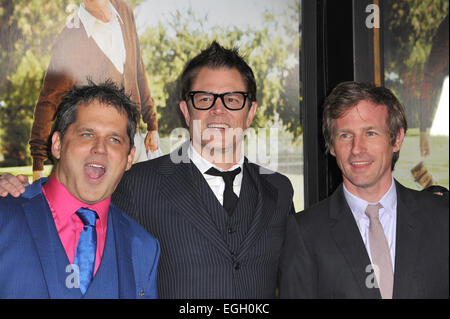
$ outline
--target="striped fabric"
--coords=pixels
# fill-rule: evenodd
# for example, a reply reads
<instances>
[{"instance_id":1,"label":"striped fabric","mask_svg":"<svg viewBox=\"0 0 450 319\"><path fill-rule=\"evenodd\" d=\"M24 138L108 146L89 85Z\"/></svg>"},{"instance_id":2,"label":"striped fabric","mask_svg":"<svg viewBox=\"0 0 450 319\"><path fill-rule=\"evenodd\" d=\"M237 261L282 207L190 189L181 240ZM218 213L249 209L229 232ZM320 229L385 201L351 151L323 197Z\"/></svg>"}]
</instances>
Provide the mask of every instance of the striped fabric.
<instances>
[{"instance_id":1,"label":"striped fabric","mask_svg":"<svg viewBox=\"0 0 450 319\"><path fill-rule=\"evenodd\" d=\"M293 212L292 194L293 190L289 180L284 176L276 173L260 175L258 166L245 160L243 184L239 200L233 216L229 218L196 167L186 159L181 163L175 165L168 155L153 160L136 164L125 174L112 199L115 204L145 227L161 243L161 253L158 276L158 294L160 298L274 298L277 285L279 259L284 239L286 222L289 214Z\"/></svg>"}]
</instances>

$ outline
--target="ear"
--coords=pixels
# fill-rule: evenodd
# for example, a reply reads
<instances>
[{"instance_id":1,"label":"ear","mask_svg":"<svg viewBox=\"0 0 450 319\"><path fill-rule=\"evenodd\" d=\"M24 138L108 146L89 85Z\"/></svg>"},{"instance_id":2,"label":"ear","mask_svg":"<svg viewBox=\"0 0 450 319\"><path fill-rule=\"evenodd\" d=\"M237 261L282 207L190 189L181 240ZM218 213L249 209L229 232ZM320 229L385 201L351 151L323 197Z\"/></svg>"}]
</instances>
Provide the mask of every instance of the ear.
<instances>
[{"instance_id":1,"label":"ear","mask_svg":"<svg viewBox=\"0 0 450 319\"><path fill-rule=\"evenodd\" d=\"M248 112L246 122L246 129L250 127L256 114L257 109L258 107L258 103L255 101L253 101Z\"/></svg>"},{"instance_id":2,"label":"ear","mask_svg":"<svg viewBox=\"0 0 450 319\"><path fill-rule=\"evenodd\" d=\"M331 146L329 150L330 154L335 157L336 157L334 146Z\"/></svg>"},{"instance_id":3,"label":"ear","mask_svg":"<svg viewBox=\"0 0 450 319\"><path fill-rule=\"evenodd\" d=\"M399 151L401 147L403 140L404 140L405 132L403 128L402 127L397 135L395 142L393 146L393 151L394 153Z\"/></svg>"},{"instance_id":4,"label":"ear","mask_svg":"<svg viewBox=\"0 0 450 319\"><path fill-rule=\"evenodd\" d=\"M189 128L190 118L190 116L188 108L187 102L183 100L184 101L180 101L179 105L181 112L182 112L185 119L186 124Z\"/></svg>"},{"instance_id":5,"label":"ear","mask_svg":"<svg viewBox=\"0 0 450 319\"><path fill-rule=\"evenodd\" d=\"M52 136L52 143L51 150L53 157L59 160L60 158L62 142L62 136L60 132L56 131L55 131Z\"/></svg>"},{"instance_id":6,"label":"ear","mask_svg":"<svg viewBox=\"0 0 450 319\"><path fill-rule=\"evenodd\" d=\"M127 165L125 171L129 170L131 167L133 163L135 153L136 149L136 148L137 147L133 146L128 155L127 161Z\"/></svg>"}]
</instances>

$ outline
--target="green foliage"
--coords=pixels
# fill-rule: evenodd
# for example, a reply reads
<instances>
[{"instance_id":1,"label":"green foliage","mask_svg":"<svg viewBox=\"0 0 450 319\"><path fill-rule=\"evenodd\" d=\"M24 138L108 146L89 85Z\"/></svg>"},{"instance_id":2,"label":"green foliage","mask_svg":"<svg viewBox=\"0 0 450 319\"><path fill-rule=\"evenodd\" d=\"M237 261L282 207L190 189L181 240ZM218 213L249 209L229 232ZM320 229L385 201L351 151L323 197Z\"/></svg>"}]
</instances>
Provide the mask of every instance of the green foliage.
<instances>
[{"instance_id":1,"label":"green foliage","mask_svg":"<svg viewBox=\"0 0 450 319\"><path fill-rule=\"evenodd\" d=\"M135 9L136 5L137 6L145 0L125 0L125 2L131 7L129 8Z\"/></svg>"},{"instance_id":2,"label":"green foliage","mask_svg":"<svg viewBox=\"0 0 450 319\"><path fill-rule=\"evenodd\" d=\"M28 142L32 120L34 105L36 101L49 59L52 43L55 36L64 25L67 16L66 7L74 1L51 1L45 2L38 0L0 0L0 41L1 45L0 58L0 101L1 105L0 120L1 133L0 140L0 148L4 156L5 165L23 165L31 162L29 154Z\"/></svg>"},{"instance_id":3,"label":"green foliage","mask_svg":"<svg viewBox=\"0 0 450 319\"><path fill-rule=\"evenodd\" d=\"M5 106L0 115L0 120L3 130L3 149L5 161L8 165L28 164L31 162L28 147L28 142L32 120L32 115L36 89L40 88L40 78L44 70L38 60L31 51L27 51L25 55L20 61L16 72L10 76L10 80L6 89ZM16 89L20 86L20 91Z\"/></svg>"},{"instance_id":4,"label":"green foliage","mask_svg":"<svg viewBox=\"0 0 450 319\"><path fill-rule=\"evenodd\" d=\"M431 49L431 40L440 23L448 13L449 9L449 0L424 0L420 1L412 0L404 0L400 1L390 0L385 2L385 20L388 24L389 37L395 48L392 61L396 61L395 69L402 73L406 71L415 72L421 72Z\"/></svg>"},{"instance_id":5,"label":"green foliage","mask_svg":"<svg viewBox=\"0 0 450 319\"><path fill-rule=\"evenodd\" d=\"M420 85L423 80L423 73L426 60L428 58L431 48L432 39L440 23L449 12L449 0L424 0L420 1L414 0L383 0L384 10L384 20L387 24L384 31L385 43L385 74L398 74L398 79L386 78L386 86L391 87L398 97L407 107L409 127L418 127L418 114L420 90Z\"/></svg>"}]
</instances>

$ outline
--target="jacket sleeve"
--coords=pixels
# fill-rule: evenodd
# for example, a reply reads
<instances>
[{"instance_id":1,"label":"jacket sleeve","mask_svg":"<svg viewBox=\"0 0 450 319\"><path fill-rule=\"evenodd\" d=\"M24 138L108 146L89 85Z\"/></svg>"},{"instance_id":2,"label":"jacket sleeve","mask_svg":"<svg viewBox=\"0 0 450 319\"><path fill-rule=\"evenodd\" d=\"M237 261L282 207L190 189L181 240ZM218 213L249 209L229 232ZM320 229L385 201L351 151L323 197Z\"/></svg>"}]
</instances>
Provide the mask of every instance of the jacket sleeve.
<instances>
[{"instance_id":1,"label":"jacket sleeve","mask_svg":"<svg viewBox=\"0 0 450 319\"><path fill-rule=\"evenodd\" d=\"M156 239L152 239L153 245L150 244L146 246L153 257L150 267L148 276L145 284L144 285L145 289L145 293L143 297L147 299L158 299L157 290L157 280L158 266L160 255L160 247L159 243ZM152 249L149 248L152 247Z\"/></svg>"},{"instance_id":2,"label":"jacket sleeve","mask_svg":"<svg viewBox=\"0 0 450 319\"><path fill-rule=\"evenodd\" d=\"M290 216L287 225L285 243L282 252L280 270L280 299L308 299L317 298L317 288L316 283L317 271L311 254L308 249L301 231L299 223L299 216L293 216L303 213L298 213Z\"/></svg>"},{"instance_id":3,"label":"jacket sleeve","mask_svg":"<svg viewBox=\"0 0 450 319\"><path fill-rule=\"evenodd\" d=\"M136 59L137 81L140 100L140 110L143 122L147 124L147 130L149 131L158 130L157 115L155 109L155 105L154 100L151 95L142 57L141 52L134 16L131 10L131 24L133 36L135 40Z\"/></svg>"},{"instance_id":4,"label":"jacket sleeve","mask_svg":"<svg viewBox=\"0 0 450 319\"><path fill-rule=\"evenodd\" d=\"M66 74L58 62L61 58L61 52L57 49L53 51L50 63L44 78L40 93L34 112L34 119L31 131L30 143L30 151L33 161L33 171L39 170L43 170L44 166L44 162L48 157L48 152L50 143L49 139L53 120L59 104L64 94L72 87L73 83L72 79Z\"/></svg>"}]
</instances>

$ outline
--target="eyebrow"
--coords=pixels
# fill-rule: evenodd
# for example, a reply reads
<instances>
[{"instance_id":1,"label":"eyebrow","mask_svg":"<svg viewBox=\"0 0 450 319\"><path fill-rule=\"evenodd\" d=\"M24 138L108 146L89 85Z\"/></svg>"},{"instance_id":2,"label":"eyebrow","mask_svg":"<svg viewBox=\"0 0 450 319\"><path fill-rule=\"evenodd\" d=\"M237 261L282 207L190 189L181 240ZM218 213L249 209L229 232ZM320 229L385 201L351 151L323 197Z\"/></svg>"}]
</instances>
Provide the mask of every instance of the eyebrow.
<instances>
[{"instance_id":1,"label":"eyebrow","mask_svg":"<svg viewBox=\"0 0 450 319\"><path fill-rule=\"evenodd\" d=\"M87 127L79 127L77 130L77 132L81 131L85 131L94 132L95 130L91 128Z\"/></svg>"},{"instance_id":2,"label":"eyebrow","mask_svg":"<svg viewBox=\"0 0 450 319\"><path fill-rule=\"evenodd\" d=\"M381 128L374 126L364 126L366 127L358 128L357 129L357 130L361 130L359 129L366 130L382 130ZM355 129L353 128L342 128L340 129L336 129L337 132L346 131L354 131Z\"/></svg>"}]
</instances>

